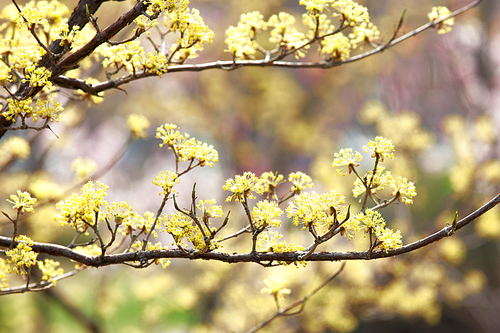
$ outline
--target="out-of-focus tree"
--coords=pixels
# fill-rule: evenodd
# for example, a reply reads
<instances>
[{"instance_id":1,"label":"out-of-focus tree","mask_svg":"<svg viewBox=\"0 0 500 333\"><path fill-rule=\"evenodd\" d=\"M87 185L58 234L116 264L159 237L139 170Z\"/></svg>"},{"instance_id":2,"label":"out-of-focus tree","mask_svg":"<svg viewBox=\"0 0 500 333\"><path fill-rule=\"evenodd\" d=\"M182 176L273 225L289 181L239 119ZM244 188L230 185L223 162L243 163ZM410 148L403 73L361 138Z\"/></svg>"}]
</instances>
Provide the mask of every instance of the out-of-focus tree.
<instances>
[{"instance_id":1,"label":"out-of-focus tree","mask_svg":"<svg viewBox=\"0 0 500 333\"><path fill-rule=\"evenodd\" d=\"M495 104L495 41L498 12L495 2L486 2L471 12L481 1L449 3L454 12L432 1L416 2L367 1L361 5L351 0L271 1L184 1L116 2L81 0L73 10L56 0L6 4L2 12L0 79L3 88L0 149L2 226L0 269L1 294L27 294L7 297L0 303L1 329L7 331L123 330L257 331L351 332L361 325L376 329L393 320L409 330L416 319L447 329L495 331L500 325L496 317L499 264L493 261L500 232L499 197L500 169L498 136L500 119ZM156 139L151 138L150 123L157 124ZM463 317L461 326L453 326L452 317ZM345 268L330 261L349 260Z\"/></svg>"}]
</instances>

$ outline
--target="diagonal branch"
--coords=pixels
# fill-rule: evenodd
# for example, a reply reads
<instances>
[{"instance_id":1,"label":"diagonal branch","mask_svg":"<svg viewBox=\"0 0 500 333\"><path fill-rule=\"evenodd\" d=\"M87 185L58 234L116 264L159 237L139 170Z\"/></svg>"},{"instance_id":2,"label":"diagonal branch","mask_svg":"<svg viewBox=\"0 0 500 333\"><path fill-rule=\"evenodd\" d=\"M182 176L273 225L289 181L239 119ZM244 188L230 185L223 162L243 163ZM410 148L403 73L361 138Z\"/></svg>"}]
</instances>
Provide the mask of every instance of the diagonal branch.
<instances>
[{"instance_id":1,"label":"diagonal branch","mask_svg":"<svg viewBox=\"0 0 500 333\"><path fill-rule=\"evenodd\" d=\"M100 256L89 256L78 252L61 245L46 243L42 243L34 242L32 249L35 252L64 257L88 266L99 267L132 262L165 258L171 258L194 259L179 250L169 250L138 252L130 252ZM384 251L340 252L315 252L305 259L305 261L328 261L351 260L370 260L395 256L414 251L446 237L452 235L453 226L447 226L442 229L420 240L395 249ZM304 252L291 252L275 253L271 252L245 253L226 253L213 251L201 254L197 257L198 259L219 261L229 263L251 262L258 263L278 261L290 263L303 260ZM459 230L500 203L500 193L487 203L475 211L460 220L456 224L455 231ZM0 246L8 248L12 242L11 237L0 236ZM14 242L15 247L18 242Z\"/></svg>"}]
</instances>

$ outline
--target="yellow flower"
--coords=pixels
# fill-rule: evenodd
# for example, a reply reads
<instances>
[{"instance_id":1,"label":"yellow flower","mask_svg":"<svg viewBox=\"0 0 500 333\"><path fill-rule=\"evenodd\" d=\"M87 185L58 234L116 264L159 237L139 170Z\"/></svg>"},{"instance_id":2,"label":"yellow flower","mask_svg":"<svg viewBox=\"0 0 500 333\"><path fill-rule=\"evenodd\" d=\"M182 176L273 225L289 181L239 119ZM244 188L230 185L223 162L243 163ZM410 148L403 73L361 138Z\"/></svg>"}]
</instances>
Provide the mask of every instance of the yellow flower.
<instances>
[{"instance_id":1,"label":"yellow flower","mask_svg":"<svg viewBox=\"0 0 500 333\"><path fill-rule=\"evenodd\" d=\"M338 12L338 14L334 14L334 16L339 16L339 19L344 22L351 26L355 26L359 25L363 23L368 23L370 18L369 19L368 9L351 0L336 0L332 5Z\"/></svg>"},{"instance_id":2,"label":"yellow flower","mask_svg":"<svg viewBox=\"0 0 500 333\"><path fill-rule=\"evenodd\" d=\"M91 159L90 158L82 157L78 157L73 160L73 161L71 165L72 170L75 172L76 179L80 181L88 179L97 169L97 163Z\"/></svg>"},{"instance_id":3,"label":"yellow flower","mask_svg":"<svg viewBox=\"0 0 500 333\"><path fill-rule=\"evenodd\" d=\"M14 204L13 209L18 210L21 214L25 212L34 212L33 206L36 202L37 200L36 198L32 198L30 194L27 192L22 192L18 190L16 195L12 195L11 194L10 199L11 200L7 199L8 202Z\"/></svg>"},{"instance_id":4,"label":"yellow flower","mask_svg":"<svg viewBox=\"0 0 500 333\"><path fill-rule=\"evenodd\" d=\"M60 121L62 117L60 113L64 110L60 102L53 100L49 98L44 100L40 99L37 100L37 105L33 112L33 120L36 121L38 116L42 119L47 119L51 122L55 121L58 122Z\"/></svg>"},{"instance_id":5,"label":"yellow flower","mask_svg":"<svg viewBox=\"0 0 500 333\"><path fill-rule=\"evenodd\" d=\"M305 50L309 48L309 45L303 47L307 41L304 34L296 30L293 26L295 22L295 17L290 14L281 11L278 15L272 15L268 22L268 26L272 28L270 35L269 41L284 50L293 50L302 47L299 51L295 53L295 58L304 57L305 55Z\"/></svg>"},{"instance_id":6,"label":"yellow flower","mask_svg":"<svg viewBox=\"0 0 500 333\"><path fill-rule=\"evenodd\" d=\"M36 263L36 259L39 254L32 251L33 241L29 237L22 235L18 236L14 241L18 242L16 248L6 251L5 253L8 258L5 263L9 266L8 268L9 272L20 275L24 275L25 273L24 269L27 267L34 266Z\"/></svg>"},{"instance_id":7,"label":"yellow flower","mask_svg":"<svg viewBox=\"0 0 500 333\"><path fill-rule=\"evenodd\" d=\"M274 196L275 190L279 185L280 184L284 182L284 179L283 175L277 173L269 172L264 172L260 177L261 181L262 179L264 189L264 193L266 193L270 196Z\"/></svg>"},{"instance_id":8,"label":"yellow flower","mask_svg":"<svg viewBox=\"0 0 500 333\"><path fill-rule=\"evenodd\" d=\"M324 8L327 8L332 1L333 0L300 0L299 4L302 5L306 6L306 10L315 13L322 12Z\"/></svg>"},{"instance_id":9,"label":"yellow flower","mask_svg":"<svg viewBox=\"0 0 500 333\"><path fill-rule=\"evenodd\" d=\"M168 195L172 192L173 186L177 183L179 183L178 175L175 173L168 171L164 171L166 172L161 171L159 175L154 178L153 184L163 189L163 192L160 192L160 195Z\"/></svg>"},{"instance_id":10,"label":"yellow flower","mask_svg":"<svg viewBox=\"0 0 500 333\"><path fill-rule=\"evenodd\" d=\"M235 58L240 59L254 58L254 57L259 45L255 39L256 35L260 30L265 30L267 27L267 23L263 20L263 16L259 11L255 11L246 14L242 14L237 27L231 26L226 30L226 37L225 42L228 47L225 51L232 53Z\"/></svg>"},{"instance_id":11,"label":"yellow flower","mask_svg":"<svg viewBox=\"0 0 500 333\"><path fill-rule=\"evenodd\" d=\"M228 179L223 187L223 190L233 192L233 195L227 197L226 201L229 202L234 198L237 202L244 202L246 198L255 198L252 193L253 191L262 195L264 190L262 182L254 173L250 172L246 172L242 175L236 175L234 179Z\"/></svg>"},{"instance_id":12,"label":"yellow flower","mask_svg":"<svg viewBox=\"0 0 500 333\"><path fill-rule=\"evenodd\" d=\"M391 172L384 170L386 169L378 164L376 171L374 176L372 171L370 171L365 174L364 178L369 186L370 186L371 194L375 194L378 190L382 190L387 186L391 187L394 186L394 181ZM366 188L362 181L358 177L354 183L354 187L352 191L354 196L357 197L365 192Z\"/></svg>"},{"instance_id":13,"label":"yellow flower","mask_svg":"<svg viewBox=\"0 0 500 333\"><path fill-rule=\"evenodd\" d=\"M55 278L64 274L64 272L62 268L57 268L60 264L60 263L51 259L45 259L44 262L38 261L38 267L42 273L42 277L41 280L44 281L50 281L55 286L56 282Z\"/></svg>"},{"instance_id":14,"label":"yellow flower","mask_svg":"<svg viewBox=\"0 0 500 333\"><path fill-rule=\"evenodd\" d=\"M26 75L22 82L29 82L30 86L35 87L44 87L48 89L52 88L52 82L49 80L52 74L52 72L46 68L42 67L37 67L34 65L26 69Z\"/></svg>"},{"instance_id":15,"label":"yellow flower","mask_svg":"<svg viewBox=\"0 0 500 333\"><path fill-rule=\"evenodd\" d=\"M398 177L397 182L393 182L391 187L395 190L392 194L392 195L397 197L398 199L399 200L406 204L412 204L413 202L413 197L417 195L415 187L415 185L413 182L409 182L406 178L400 177Z\"/></svg>"},{"instance_id":16,"label":"yellow flower","mask_svg":"<svg viewBox=\"0 0 500 333\"><path fill-rule=\"evenodd\" d=\"M99 212L101 206L106 205L106 202L104 198L107 194L106 192L109 187L98 181L97 180L96 186L90 181L82 187L81 194L73 193L69 199L57 203L56 207L59 211L59 213L54 214L54 220L63 226L68 224L76 230L83 232L87 229L89 225L94 225L99 221L96 221L96 217L103 218L103 216L97 216L96 212Z\"/></svg>"},{"instance_id":17,"label":"yellow flower","mask_svg":"<svg viewBox=\"0 0 500 333\"><path fill-rule=\"evenodd\" d=\"M17 100L13 98L8 98L8 109L1 114L8 120L15 122L17 117L22 115L26 117L30 117L33 111L31 104L32 102L31 98L24 100Z\"/></svg>"},{"instance_id":18,"label":"yellow flower","mask_svg":"<svg viewBox=\"0 0 500 333\"><path fill-rule=\"evenodd\" d=\"M339 62L348 59L350 55L350 51L352 46L348 38L340 32L339 33L329 36L323 39L321 43L322 44L321 53L328 55L328 59L332 59Z\"/></svg>"},{"instance_id":19,"label":"yellow flower","mask_svg":"<svg viewBox=\"0 0 500 333\"><path fill-rule=\"evenodd\" d=\"M264 285L265 283L266 287L261 289L261 293L268 293L277 298L280 297L285 297L285 296L290 294L291 290L287 288L285 288L288 283L289 282L285 279L280 277L274 276L272 276L268 279L264 280Z\"/></svg>"},{"instance_id":20,"label":"yellow flower","mask_svg":"<svg viewBox=\"0 0 500 333\"><path fill-rule=\"evenodd\" d=\"M212 200L200 200L196 207L202 211L204 216L206 216L209 218L217 218L223 216L223 212L222 207L223 206L215 205L216 201L215 199L210 199Z\"/></svg>"},{"instance_id":21,"label":"yellow flower","mask_svg":"<svg viewBox=\"0 0 500 333\"><path fill-rule=\"evenodd\" d=\"M278 219L284 212L279 208L277 203L273 201L271 202L265 200L263 201L259 201L255 207L254 205L251 215L256 227L259 228L263 226L278 227L281 225L281 220Z\"/></svg>"},{"instance_id":22,"label":"yellow flower","mask_svg":"<svg viewBox=\"0 0 500 333\"><path fill-rule=\"evenodd\" d=\"M292 183L291 192L294 192L295 194L299 194L305 189L314 187L311 177L301 172L297 172L295 173L290 173L288 179L288 181Z\"/></svg>"},{"instance_id":23,"label":"yellow flower","mask_svg":"<svg viewBox=\"0 0 500 333\"><path fill-rule=\"evenodd\" d=\"M218 162L218 152L212 146L197 140L195 138L191 138L183 143L182 149L179 149L180 155L190 160L195 159L199 161L199 165L203 167L203 166L208 165L213 168L213 162Z\"/></svg>"},{"instance_id":24,"label":"yellow flower","mask_svg":"<svg viewBox=\"0 0 500 333\"><path fill-rule=\"evenodd\" d=\"M32 7L30 7L30 3L24 6L16 20L16 24L19 29L29 29L33 26L36 30L40 25L42 26L47 26L50 24L46 18L46 13L42 11Z\"/></svg>"},{"instance_id":25,"label":"yellow flower","mask_svg":"<svg viewBox=\"0 0 500 333\"><path fill-rule=\"evenodd\" d=\"M372 151L374 153L370 157L379 159L382 163L385 157L394 158L394 147L391 141L387 139L380 136L376 136L375 141L369 141L368 146L364 146L364 152L368 154L368 151Z\"/></svg>"},{"instance_id":26,"label":"yellow flower","mask_svg":"<svg viewBox=\"0 0 500 333\"><path fill-rule=\"evenodd\" d=\"M294 202L289 203L289 205L286 210L288 218L293 218L293 222L296 226L300 223L304 224L303 229L305 229L311 225L322 228L323 227L330 228L336 221L344 219L348 210L342 205L345 201L345 197L332 190L328 193L322 194L321 195L314 192L310 193L303 192L295 196Z\"/></svg>"},{"instance_id":27,"label":"yellow flower","mask_svg":"<svg viewBox=\"0 0 500 333\"><path fill-rule=\"evenodd\" d=\"M161 147L166 144L170 148L174 146L174 143L177 138L181 137L181 135L179 131L177 126L173 124L164 124L157 128L156 133L156 138L160 139L164 142L158 145Z\"/></svg>"},{"instance_id":28,"label":"yellow flower","mask_svg":"<svg viewBox=\"0 0 500 333\"><path fill-rule=\"evenodd\" d=\"M431 22L437 20L438 20L451 14L451 13L448 8L447 8L443 6L439 6L437 7L433 7L431 12L428 15L429 19ZM438 30L438 34L444 34L448 33L453 29L450 27L454 25L454 18L449 18L439 23L436 27Z\"/></svg>"},{"instance_id":29,"label":"yellow flower","mask_svg":"<svg viewBox=\"0 0 500 333\"><path fill-rule=\"evenodd\" d=\"M359 226L360 229L364 229L364 232L367 233L373 230L377 227L385 228L385 220L378 211L374 211L367 208L365 212L361 212L355 215L354 218Z\"/></svg>"},{"instance_id":30,"label":"yellow flower","mask_svg":"<svg viewBox=\"0 0 500 333\"><path fill-rule=\"evenodd\" d=\"M349 174L353 171L355 167L359 166L358 162L362 161L362 157L360 153L356 151L353 155L352 149L342 149L337 153L333 154L335 158L333 162L333 168L337 168L336 171L339 175L346 176L349 172Z\"/></svg>"},{"instance_id":31,"label":"yellow flower","mask_svg":"<svg viewBox=\"0 0 500 333\"><path fill-rule=\"evenodd\" d=\"M374 230L378 241L382 243L377 246L386 251L390 249L396 249L402 246L402 238L400 230L394 231L392 229L379 226L376 226Z\"/></svg>"},{"instance_id":32,"label":"yellow flower","mask_svg":"<svg viewBox=\"0 0 500 333\"><path fill-rule=\"evenodd\" d=\"M144 131L150 127L150 122L145 116L137 114L132 114L127 117L127 125L132 134L134 138L147 138L147 133L148 132Z\"/></svg>"}]
</instances>

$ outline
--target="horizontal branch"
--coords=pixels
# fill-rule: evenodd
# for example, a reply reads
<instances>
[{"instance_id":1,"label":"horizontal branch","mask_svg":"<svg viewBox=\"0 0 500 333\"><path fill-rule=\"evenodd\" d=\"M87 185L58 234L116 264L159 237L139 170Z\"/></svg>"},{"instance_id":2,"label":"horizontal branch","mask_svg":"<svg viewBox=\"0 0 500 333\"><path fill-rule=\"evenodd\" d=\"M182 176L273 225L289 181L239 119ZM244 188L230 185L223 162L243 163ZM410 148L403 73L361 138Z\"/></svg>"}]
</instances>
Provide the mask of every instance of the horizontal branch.
<instances>
[{"instance_id":1,"label":"horizontal branch","mask_svg":"<svg viewBox=\"0 0 500 333\"><path fill-rule=\"evenodd\" d=\"M303 68L311 68L328 69L361 60L390 48L410 38L415 36L428 29L436 27L443 21L461 14L480 4L483 0L476 0L442 18L429 22L390 42L379 46L371 50L349 58L343 61L329 61L325 60L305 62L293 61L285 61L268 59L248 60L219 60L211 62L196 64L185 64L169 66L166 74L170 73L185 72L198 72L213 69L220 69L230 71L243 67L281 67L298 69ZM117 79L108 81L92 85L88 85L84 80L66 78L61 76L54 79L53 82L63 87L71 89L80 89L87 93L94 94L118 87L129 82L148 77L157 76L154 72L139 71L134 74L126 75ZM73 54L71 56L76 58L79 56Z\"/></svg>"},{"instance_id":2,"label":"horizontal branch","mask_svg":"<svg viewBox=\"0 0 500 333\"><path fill-rule=\"evenodd\" d=\"M23 285L16 287L8 288L4 288L0 290L0 296L12 294L16 294L28 292L37 292L46 290L51 288L55 286L55 282L75 275L86 268L86 266L81 266L76 269L59 276L54 277L51 282L50 280L45 281L41 281L29 284L29 286Z\"/></svg>"},{"instance_id":3,"label":"horizontal branch","mask_svg":"<svg viewBox=\"0 0 500 333\"><path fill-rule=\"evenodd\" d=\"M180 250L170 250L124 253L101 256L89 256L63 246L55 244L43 243L34 242L32 248L34 252L64 257L88 266L97 267L119 264L136 261L141 262L163 258L170 258L212 260L230 263L238 263L249 262L260 263L277 261L288 262L302 261L305 253L304 251L295 252L273 253L272 252L246 253L241 254L235 253L210 252L193 256L191 256ZM456 227L448 226L418 241L406 245L401 248L385 251L341 252L314 252L307 257L304 261L328 261L351 260L370 260L395 256L414 251L453 234L457 230L462 228L500 203L500 193L490 201L472 213L468 215L456 223ZM0 236L0 246L5 247L10 247L12 240L10 237Z\"/></svg>"}]
</instances>

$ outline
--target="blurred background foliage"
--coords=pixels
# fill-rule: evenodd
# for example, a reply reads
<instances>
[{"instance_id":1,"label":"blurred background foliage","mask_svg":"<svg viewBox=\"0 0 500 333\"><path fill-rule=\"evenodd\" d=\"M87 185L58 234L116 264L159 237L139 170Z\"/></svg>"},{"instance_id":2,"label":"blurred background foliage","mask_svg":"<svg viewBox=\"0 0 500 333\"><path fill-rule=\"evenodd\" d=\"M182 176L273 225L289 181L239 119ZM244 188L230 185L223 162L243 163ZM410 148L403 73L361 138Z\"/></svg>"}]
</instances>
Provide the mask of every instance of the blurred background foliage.
<instances>
[{"instance_id":1,"label":"blurred background foliage","mask_svg":"<svg viewBox=\"0 0 500 333\"><path fill-rule=\"evenodd\" d=\"M193 181L200 199L216 198L220 205L227 195L221 191L224 180L244 171L278 171L284 175L298 170L311 174L318 192L336 189L357 204L351 193L354 177L339 177L331 166L334 152L347 147L358 150L377 134L391 139L396 147L396 158L386 165L393 173L416 181L418 195L413 206L393 205L381 211L391 228L402 230L404 244L412 242L452 222L455 210L461 218L497 194L500 183L500 70L500 7L497 1L484 1L481 6L457 18L451 34L440 36L430 30L380 54L361 61L328 70L313 69L243 68L230 72L213 70L196 73L178 73L132 83L120 90L106 92L103 103L69 102L63 123L52 126L58 138L50 131L14 133L25 137L31 145L31 156L17 156L4 144L14 132L0 142L0 192L3 199L19 189L37 192L37 186L52 194L45 199L59 201L64 192L78 182L71 164L76 157L91 158L90 168L104 168L127 140L125 117L133 112L145 115L153 123L148 140L135 140L121 160L99 180L110 186L108 201L128 201L139 211L155 211L162 200L151 182L159 171L173 166L173 156L154 139L154 128L164 123L173 123L200 140L213 144L220 154L220 162L213 168L198 169L187 175L178 188L180 205L188 206ZM0 306L0 332L244 332L276 311L273 297L259 292L271 276L285 277L292 292L281 304L287 304L305 295L340 267L340 263L309 263L306 268L287 267L263 268L257 265L174 260L168 269L152 267L142 271L123 266L84 270L75 277L57 283L57 287L43 293L3 296ZM452 237L402 257L366 262L348 262L344 272L308 302L302 314L275 320L264 332L409 332L414 331L497 332L500 328L500 263L499 259L500 211L497 207ZM258 10L266 17L281 11L291 12L299 22L303 9L296 0L201 0L192 2L216 36L194 63L231 58L224 51L224 30L238 22L241 13ZM453 11L469 1L415 1L367 0L358 2L367 7L384 40L388 40L403 10L407 10L402 32L407 32L427 22L431 7L444 4ZM46 205L21 226L36 241L68 244L73 235L53 222L54 205ZM97 16L102 27L127 10L132 2L105 2ZM368 241L359 236L349 243L341 238L320 246L320 251L344 251L366 248ZM285 239L307 246L312 240L289 223L284 223ZM230 230L237 231L245 225L240 207L224 204L224 211L231 210ZM250 236L223 245L226 252L249 252ZM91 67L88 72L103 81L104 74ZM0 204L3 211L11 209L4 199ZM70 270L74 263L63 262L64 268ZM317 57L311 49L308 60ZM77 2L64 1L70 7Z\"/></svg>"}]
</instances>

